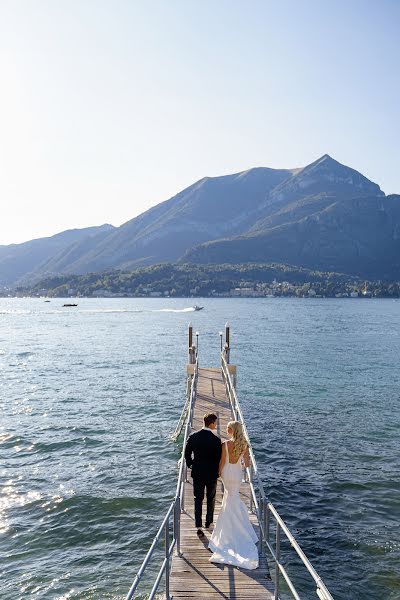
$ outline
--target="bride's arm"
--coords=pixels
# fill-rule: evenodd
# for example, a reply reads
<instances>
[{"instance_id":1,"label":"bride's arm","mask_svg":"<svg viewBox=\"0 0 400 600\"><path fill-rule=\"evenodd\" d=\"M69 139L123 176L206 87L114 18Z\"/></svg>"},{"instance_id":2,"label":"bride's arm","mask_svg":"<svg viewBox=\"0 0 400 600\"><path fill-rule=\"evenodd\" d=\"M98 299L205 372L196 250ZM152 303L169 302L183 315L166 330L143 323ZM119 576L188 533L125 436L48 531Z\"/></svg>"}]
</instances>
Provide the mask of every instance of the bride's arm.
<instances>
[{"instance_id":1,"label":"bride's arm","mask_svg":"<svg viewBox=\"0 0 400 600\"><path fill-rule=\"evenodd\" d=\"M249 448L247 447L243 455L244 464L247 469L250 465Z\"/></svg>"},{"instance_id":2,"label":"bride's arm","mask_svg":"<svg viewBox=\"0 0 400 600\"><path fill-rule=\"evenodd\" d=\"M222 450L221 457L218 470L219 476L221 476L222 470L223 467L226 461L226 445L224 442L222 445Z\"/></svg>"}]
</instances>

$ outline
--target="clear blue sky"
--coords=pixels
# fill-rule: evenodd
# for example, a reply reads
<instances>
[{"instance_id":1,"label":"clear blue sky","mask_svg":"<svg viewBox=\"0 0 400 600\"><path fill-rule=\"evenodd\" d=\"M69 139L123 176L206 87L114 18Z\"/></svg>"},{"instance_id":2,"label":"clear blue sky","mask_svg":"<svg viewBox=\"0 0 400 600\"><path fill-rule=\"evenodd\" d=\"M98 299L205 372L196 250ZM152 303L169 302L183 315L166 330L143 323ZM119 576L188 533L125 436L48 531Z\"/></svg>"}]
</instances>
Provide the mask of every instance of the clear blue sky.
<instances>
[{"instance_id":1,"label":"clear blue sky","mask_svg":"<svg viewBox=\"0 0 400 600\"><path fill-rule=\"evenodd\" d=\"M68 229L110 222L119 225L203 177L240 171L255 166L302 167L326 152L380 184L385 193L400 193L400 82L400 3L396 0L279 0L273 1L200 0L0 0L0 174L0 244L22 241Z\"/></svg>"}]
</instances>

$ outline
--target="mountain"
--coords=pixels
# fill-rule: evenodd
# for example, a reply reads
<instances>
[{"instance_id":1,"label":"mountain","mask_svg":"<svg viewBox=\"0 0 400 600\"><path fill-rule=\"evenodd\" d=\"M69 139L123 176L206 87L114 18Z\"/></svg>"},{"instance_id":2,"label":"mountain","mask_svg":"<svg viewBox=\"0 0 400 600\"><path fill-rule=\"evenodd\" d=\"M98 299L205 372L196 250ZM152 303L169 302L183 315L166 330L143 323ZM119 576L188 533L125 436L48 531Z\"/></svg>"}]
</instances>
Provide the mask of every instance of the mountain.
<instances>
[{"instance_id":1,"label":"mountain","mask_svg":"<svg viewBox=\"0 0 400 600\"><path fill-rule=\"evenodd\" d=\"M304 168L297 171L294 175L272 190L270 194L270 205L271 209L268 214L254 225L250 231L256 231L263 230L277 224L298 219L331 204L333 200L371 196L385 196L379 186L351 168L341 164L326 154L319 159Z\"/></svg>"},{"instance_id":2,"label":"mountain","mask_svg":"<svg viewBox=\"0 0 400 600\"><path fill-rule=\"evenodd\" d=\"M210 241L189 249L182 260L201 264L218 263L257 262L277 261L288 264L327 271L334 271L374 278L400 279L400 196L394 195L386 197L379 187L357 172L325 155L315 162L294 174L291 178L274 188L270 194L270 210L244 234L215 241Z\"/></svg>"},{"instance_id":3,"label":"mountain","mask_svg":"<svg viewBox=\"0 0 400 600\"><path fill-rule=\"evenodd\" d=\"M169 261L176 261L191 247L202 242L226 236L234 236L246 231L261 215L260 210L269 192L280 183L292 175L292 171L263 168L256 168L241 173L219 177L202 179L170 199L161 203L121 226L90 251L63 268L63 272L80 273L115 268L124 269Z\"/></svg>"},{"instance_id":4,"label":"mountain","mask_svg":"<svg viewBox=\"0 0 400 600\"><path fill-rule=\"evenodd\" d=\"M117 228L110 227L83 234L57 247L53 238L26 243L36 245L35 255L27 245L0 247L0 283L33 279L60 274L82 274L113 269L126 270L165 262L218 263L274 262L291 264L306 268L349 273L354 275L400 279L399 262L399 196L385 196L378 185L353 169L340 163L326 154L306 167L293 169L273 169L261 167L230 175L204 178L177 194ZM12 269L12 260L18 262L18 268ZM46 249L39 252L41 241ZM3 255L8 253L8 264ZM50 250L49 239L54 243Z\"/></svg>"},{"instance_id":5,"label":"mountain","mask_svg":"<svg viewBox=\"0 0 400 600\"><path fill-rule=\"evenodd\" d=\"M46 272L40 269L55 255L78 243L95 239L99 241L102 237L110 233L114 228L112 225L106 224L105 225L65 231L50 237L42 238L33 240L19 244L4 245L0 247L0 285L5 286L11 285L18 281L27 280L33 280L34 276L43 276Z\"/></svg>"},{"instance_id":6,"label":"mountain","mask_svg":"<svg viewBox=\"0 0 400 600\"><path fill-rule=\"evenodd\" d=\"M60 264L62 272L81 273L115 268L126 269L158 263L179 261L183 256L189 260L198 261L198 255L193 247L219 239L231 238L266 229L280 222L296 219L327 206L335 199L369 196L384 196L378 185L370 181L356 171L339 163L326 154L318 160L302 169L283 169L257 168L231 175L202 179L180 193L121 226L88 252L66 266ZM208 261L208 254L201 254ZM59 270L55 264L54 273Z\"/></svg>"}]
</instances>

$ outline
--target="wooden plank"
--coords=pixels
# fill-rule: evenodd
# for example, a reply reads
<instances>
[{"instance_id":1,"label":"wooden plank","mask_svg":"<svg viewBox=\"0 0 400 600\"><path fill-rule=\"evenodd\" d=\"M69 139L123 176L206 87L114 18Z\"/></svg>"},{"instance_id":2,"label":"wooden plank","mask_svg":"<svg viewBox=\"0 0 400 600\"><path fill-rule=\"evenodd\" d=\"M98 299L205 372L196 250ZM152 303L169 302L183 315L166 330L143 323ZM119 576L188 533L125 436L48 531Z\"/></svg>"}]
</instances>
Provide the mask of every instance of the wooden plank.
<instances>
[{"instance_id":1,"label":"wooden plank","mask_svg":"<svg viewBox=\"0 0 400 600\"><path fill-rule=\"evenodd\" d=\"M181 516L181 557L173 556L170 580L171 598L182 600L221 600L225 599L234 600L272 600L274 591L265 557L260 557L260 567L255 570L246 570L231 566L214 564L209 561L211 554L207 547L212 531L204 529L205 537L198 538L194 524L194 505L192 481L190 477L184 486L184 510ZM232 416L222 376L221 369L199 369L197 393L193 410L193 431L200 429L203 425L203 417L206 412L213 412L218 415L218 433L222 439L226 439L226 427ZM219 512L223 494L222 483L218 480L216 501L215 520ZM247 483L242 483L241 492L242 501L249 506L250 491ZM250 513L250 519L258 535L257 517Z\"/></svg>"}]
</instances>

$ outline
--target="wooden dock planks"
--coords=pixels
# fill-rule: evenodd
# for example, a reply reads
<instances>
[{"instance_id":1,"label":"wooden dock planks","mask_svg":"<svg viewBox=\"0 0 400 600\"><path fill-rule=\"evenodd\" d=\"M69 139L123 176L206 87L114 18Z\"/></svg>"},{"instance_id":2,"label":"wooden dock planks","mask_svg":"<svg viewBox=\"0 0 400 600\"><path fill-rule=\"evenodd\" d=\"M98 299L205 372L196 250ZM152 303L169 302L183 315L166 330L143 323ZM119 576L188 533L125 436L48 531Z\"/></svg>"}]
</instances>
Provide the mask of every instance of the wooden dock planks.
<instances>
[{"instance_id":1,"label":"wooden dock planks","mask_svg":"<svg viewBox=\"0 0 400 600\"><path fill-rule=\"evenodd\" d=\"M171 596L173 600L181 599L216 600L222 599L237 600L273 600L273 586L269 573L265 557L260 557L260 568L250 571L224 565L218 565L208 562L211 554L207 547L211 531L204 530L206 537L199 539L194 524L194 509L192 480L189 476L189 481L185 484L184 507L181 517L181 558L174 554L170 579ZM225 386L220 369L199 369L198 385L193 415L193 430L199 430L203 425L203 415L207 412L213 412L218 415L218 434L225 440L227 422L233 418L225 391ZM218 514L222 499L222 483L218 481L215 520ZM247 483L243 483L241 491L242 500L249 505L249 487ZM250 518L258 534L257 518L251 514Z\"/></svg>"}]
</instances>

